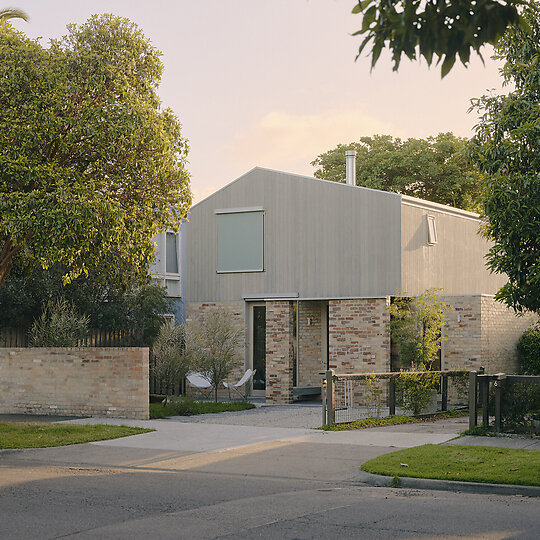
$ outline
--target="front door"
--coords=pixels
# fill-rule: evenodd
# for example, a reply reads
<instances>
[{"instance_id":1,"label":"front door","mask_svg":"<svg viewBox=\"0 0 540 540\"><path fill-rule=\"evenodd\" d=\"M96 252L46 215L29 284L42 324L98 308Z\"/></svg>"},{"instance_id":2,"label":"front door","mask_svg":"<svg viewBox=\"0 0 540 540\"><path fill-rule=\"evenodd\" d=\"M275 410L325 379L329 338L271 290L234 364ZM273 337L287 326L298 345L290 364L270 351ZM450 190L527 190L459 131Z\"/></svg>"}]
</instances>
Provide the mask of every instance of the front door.
<instances>
[{"instance_id":1,"label":"front door","mask_svg":"<svg viewBox=\"0 0 540 540\"><path fill-rule=\"evenodd\" d=\"M251 353L252 369L256 370L253 380L253 396L264 396L266 387L266 308L264 304L254 304L251 308Z\"/></svg>"}]
</instances>

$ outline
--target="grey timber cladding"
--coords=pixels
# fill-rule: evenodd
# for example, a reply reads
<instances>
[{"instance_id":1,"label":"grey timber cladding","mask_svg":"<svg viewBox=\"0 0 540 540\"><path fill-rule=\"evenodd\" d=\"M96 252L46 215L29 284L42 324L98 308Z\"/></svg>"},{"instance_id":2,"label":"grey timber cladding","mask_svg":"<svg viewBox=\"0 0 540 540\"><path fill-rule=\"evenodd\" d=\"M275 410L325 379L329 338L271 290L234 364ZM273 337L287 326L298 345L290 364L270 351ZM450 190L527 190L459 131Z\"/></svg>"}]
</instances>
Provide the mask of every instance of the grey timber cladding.
<instances>
[{"instance_id":1,"label":"grey timber cladding","mask_svg":"<svg viewBox=\"0 0 540 540\"><path fill-rule=\"evenodd\" d=\"M332 298L352 296L383 296L395 293L401 287L400 234L400 195L340 184L260 168L256 168L193 207L186 227L186 293L188 302L221 301L239 300L251 294L296 293L302 298ZM264 211L264 272L223 274L217 274L217 221L216 210L245 208L262 207Z\"/></svg>"},{"instance_id":2,"label":"grey timber cladding","mask_svg":"<svg viewBox=\"0 0 540 540\"><path fill-rule=\"evenodd\" d=\"M480 222L474 214L408 197L403 197L401 237L402 247L402 293L410 295L418 295L428 288L440 288L444 294L453 295L480 294L494 294L505 282L505 276L490 274L485 265L485 256L491 244L479 234ZM433 216L435 220L437 243L432 245L428 245L428 216Z\"/></svg>"}]
</instances>

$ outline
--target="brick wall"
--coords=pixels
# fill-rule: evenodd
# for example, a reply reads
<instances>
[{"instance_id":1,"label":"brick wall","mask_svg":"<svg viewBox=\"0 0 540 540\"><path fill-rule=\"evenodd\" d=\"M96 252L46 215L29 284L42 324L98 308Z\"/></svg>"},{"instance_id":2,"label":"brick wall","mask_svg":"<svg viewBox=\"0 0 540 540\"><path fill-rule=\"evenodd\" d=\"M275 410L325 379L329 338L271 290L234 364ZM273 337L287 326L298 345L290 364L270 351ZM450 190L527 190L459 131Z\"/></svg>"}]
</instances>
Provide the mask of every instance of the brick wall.
<instances>
[{"instance_id":1,"label":"brick wall","mask_svg":"<svg viewBox=\"0 0 540 540\"><path fill-rule=\"evenodd\" d=\"M385 372L390 371L390 337L387 325L389 321L388 302L386 298L372 299L329 300L329 367L340 373Z\"/></svg>"},{"instance_id":2,"label":"brick wall","mask_svg":"<svg viewBox=\"0 0 540 540\"><path fill-rule=\"evenodd\" d=\"M292 403L293 397L292 391L293 385L293 310L292 303L288 301L267 301L266 306L266 401L272 403Z\"/></svg>"},{"instance_id":3,"label":"brick wall","mask_svg":"<svg viewBox=\"0 0 540 540\"><path fill-rule=\"evenodd\" d=\"M148 348L0 348L0 413L18 413L77 416L104 416L143 419L149 418L149 397Z\"/></svg>"},{"instance_id":4,"label":"brick wall","mask_svg":"<svg viewBox=\"0 0 540 540\"><path fill-rule=\"evenodd\" d=\"M482 309L482 361L488 373L502 372L507 373L519 373L519 364L517 354L517 343L523 332L538 319L532 314L516 316L513 310L509 309L500 302L496 302L493 296L483 295L481 299Z\"/></svg>"},{"instance_id":5,"label":"brick wall","mask_svg":"<svg viewBox=\"0 0 540 540\"><path fill-rule=\"evenodd\" d=\"M326 332L326 324L323 330L322 319L322 309L326 310L326 303L318 301L300 301L298 307L298 331L299 336L298 341L299 348L298 357L298 386L320 386L321 382L321 377L318 372L326 370L326 356L323 352L323 332Z\"/></svg>"},{"instance_id":6,"label":"brick wall","mask_svg":"<svg viewBox=\"0 0 540 540\"><path fill-rule=\"evenodd\" d=\"M456 370L460 369L477 370L482 364L482 314L481 296L459 296L443 297L444 301L452 307L444 316L442 351L441 369L446 370Z\"/></svg>"},{"instance_id":7,"label":"brick wall","mask_svg":"<svg viewBox=\"0 0 540 540\"><path fill-rule=\"evenodd\" d=\"M245 347L246 343L245 328L245 306L244 302L201 302L199 303L189 303L186 307L186 319L189 321L203 322L208 316L211 313L219 310L223 310L230 314L231 319L237 329L241 330L241 334L236 355L237 361L231 374L226 381L236 383L243 375L245 371ZM229 393L223 388L219 388L218 397L226 397Z\"/></svg>"},{"instance_id":8,"label":"brick wall","mask_svg":"<svg viewBox=\"0 0 540 540\"><path fill-rule=\"evenodd\" d=\"M443 369L459 369L476 370L481 366L485 367L486 372L492 373L496 372L515 373L519 370L516 347L519 336L536 320L534 315L516 316L514 312L495 300L492 295L475 295L473 296L458 296L444 297L445 301L454 308L445 315L443 334L446 338L442 346Z\"/></svg>"}]
</instances>

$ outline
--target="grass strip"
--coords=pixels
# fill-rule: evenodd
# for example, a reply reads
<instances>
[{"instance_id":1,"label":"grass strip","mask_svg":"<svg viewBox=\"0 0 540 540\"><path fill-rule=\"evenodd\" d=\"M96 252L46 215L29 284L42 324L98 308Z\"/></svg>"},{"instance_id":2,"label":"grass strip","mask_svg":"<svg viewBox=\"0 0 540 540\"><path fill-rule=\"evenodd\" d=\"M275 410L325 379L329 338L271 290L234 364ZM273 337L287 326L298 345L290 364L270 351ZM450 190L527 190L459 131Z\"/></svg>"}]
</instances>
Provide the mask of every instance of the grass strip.
<instances>
[{"instance_id":1,"label":"grass strip","mask_svg":"<svg viewBox=\"0 0 540 540\"><path fill-rule=\"evenodd\" d=\"M42 448L75 444L119 438L148 432L154 430L134 427L106 425L86 425L58 424L27 422L0 422L0 449Z\"/></svg>"},{"instance_id":2,"label":"grass strip","mask_svg":"<svg viewBox=\"0 0 540 540\"><path fill-rule=\"evenodd\" d=\"M395 415L383 417L373 417L360 419L352 422L327 425L318 428L327 431L342 431L380 427L403 424L423 422L428 422L451 418L467 416L469 411L463 410L451 410L424 417L417 417L402 415Z\"/></svg>"},{"instance_id":3,"label":"grass strip","mask_svg":"<svg viewBox=\"0 0 540 540\"><path fill-rule=\"evenodd\" d=\"M396 477L411 477L486 483L540 486L540 452L536 450L512 449L493 447L453 445L434 445L430 444L402 450L380 456L361 465L362 470L371 473Z\"/></svg>"},{"instance_id":4,"label":"grass strip","mask_svg":"<svg viewBox=\"0 0 540 540\"><path fill-rule=\"evenodd\" d=\"M150 403L150 418L165 418L171 416L188 416L200 414L241 411L254 408L256 406L246 401L222 402L210 402L196 401L189 398L181 398L171 402L164 406L160 403Z\"/></svg>"}]
</instances>

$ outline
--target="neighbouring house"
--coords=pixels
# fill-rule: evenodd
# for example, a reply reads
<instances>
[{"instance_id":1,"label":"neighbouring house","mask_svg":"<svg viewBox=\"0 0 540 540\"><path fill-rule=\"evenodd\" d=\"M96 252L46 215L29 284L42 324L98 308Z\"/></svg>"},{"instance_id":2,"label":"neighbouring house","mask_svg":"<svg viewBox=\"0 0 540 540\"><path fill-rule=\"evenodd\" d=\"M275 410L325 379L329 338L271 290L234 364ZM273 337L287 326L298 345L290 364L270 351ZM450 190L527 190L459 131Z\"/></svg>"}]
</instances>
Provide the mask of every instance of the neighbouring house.
<instances>
[{"instance_id":1,"label":"neighbouring house","mask_svg":"<svg viewBox=\"0 0 540 540\"><path fill-rule=\"evenodd\" d=\"M516 371L515 344L531 317L517 317L492 297L504 282L504 277L490 274L483 263L489 244L478 232L480 223L477 214L406 196L355 186L349 171L347 184L342 184L261 168L255 168L194 206L182 232L185 245L185 305L188 319L202 319L213 310L224 308L244 331L241 359L234 376L239 377L248 366L257 370L252 389L253 395L265 395L268 402L283 403L292 401L294 388L321 386L319 372L331 368L339 372L383 372L391 370L391 343L387 325L389 318L387 307L393 296L415 296L430 288L440 288L447 302L455 308L446 316L441 364L442 369L486 367L490 371Z\"/></svg>"},{"instance_id":2,"label":"neighbouring house","mask_svg":"<svg viewBox=\"0 0 540 540\"><path fill-rule=\"evenodd\" d=\"M154 240L155 246L155 259L150 268L150 274L154 283L166 288L168 297L171 298L172 313L166 315L173 316L176 321L185 321L184 287L183 274L183 264L184 260L182 256L183 251L182 244L183 238L181 232L177 233L171 232L160 232Z\"/></svg>"}]
</instances>

